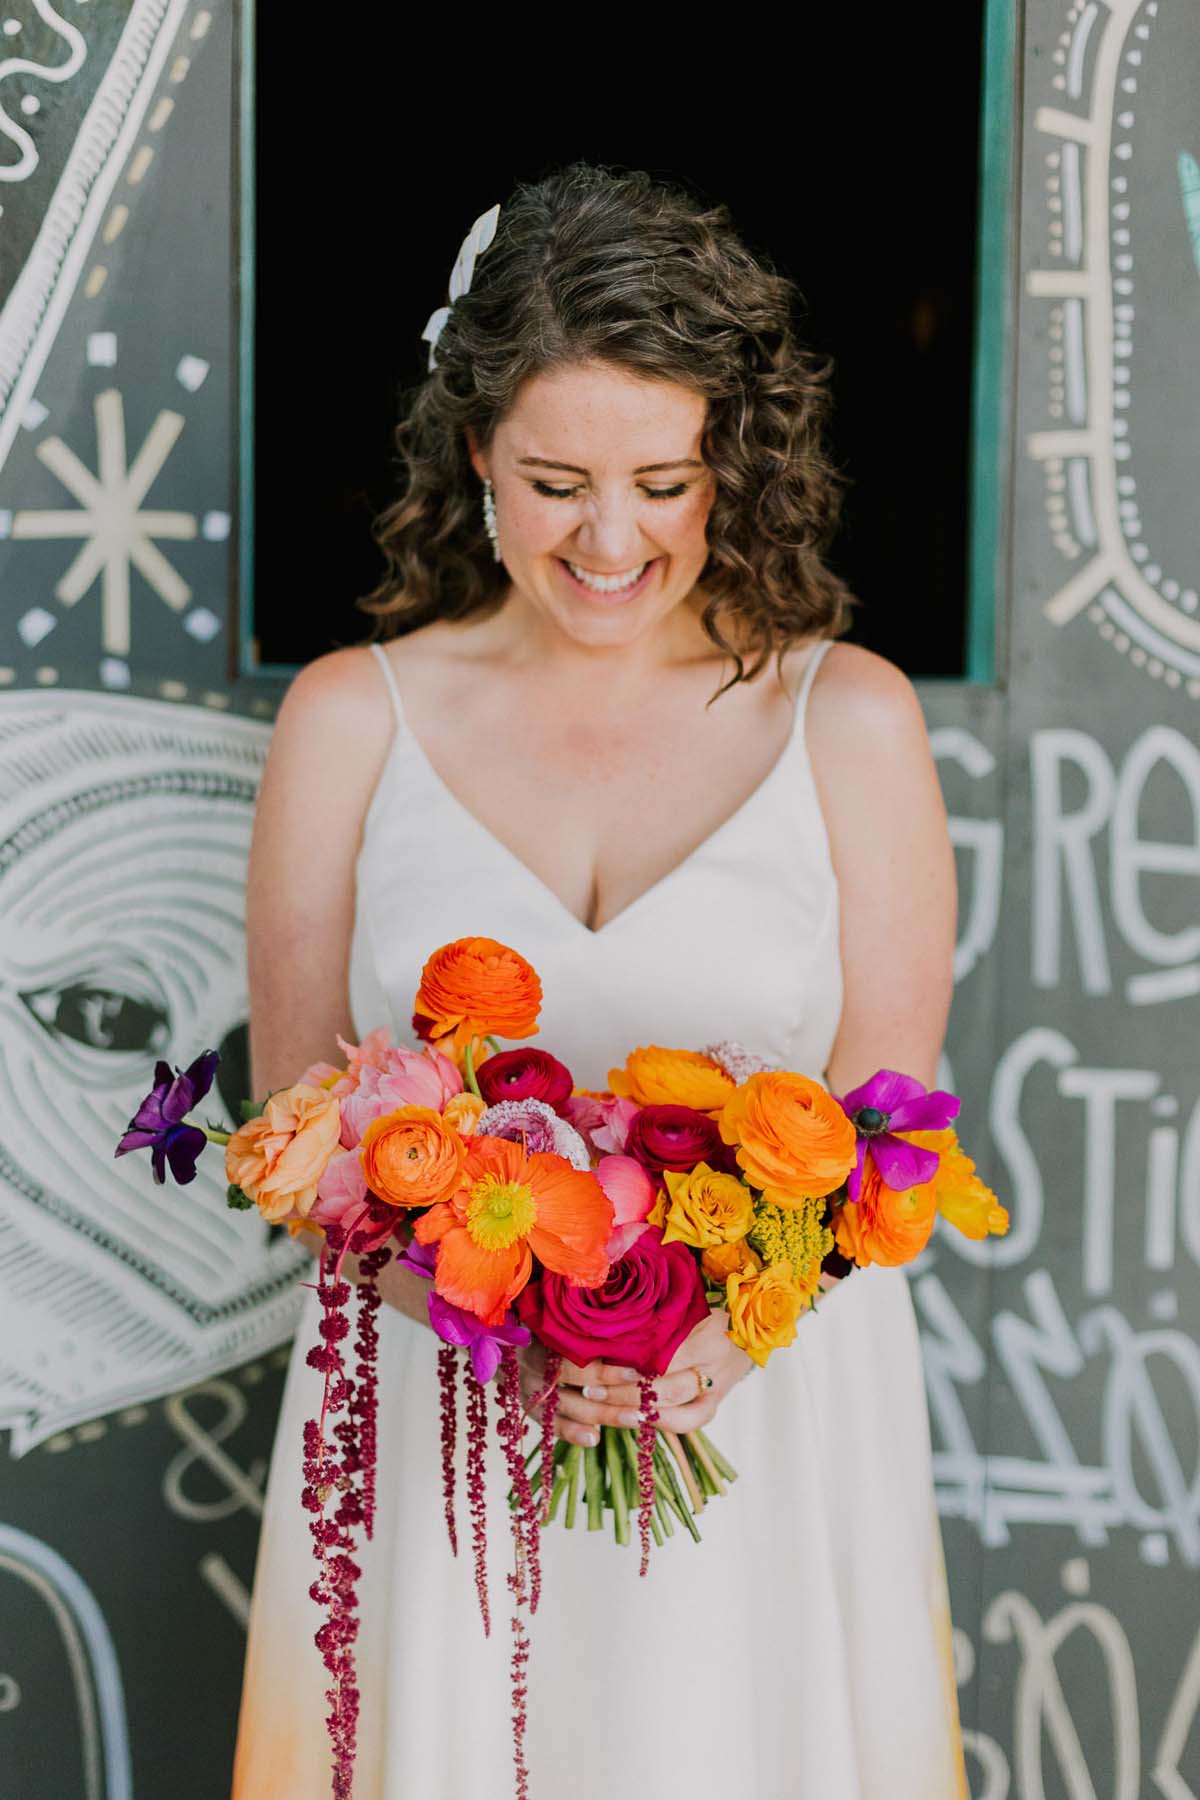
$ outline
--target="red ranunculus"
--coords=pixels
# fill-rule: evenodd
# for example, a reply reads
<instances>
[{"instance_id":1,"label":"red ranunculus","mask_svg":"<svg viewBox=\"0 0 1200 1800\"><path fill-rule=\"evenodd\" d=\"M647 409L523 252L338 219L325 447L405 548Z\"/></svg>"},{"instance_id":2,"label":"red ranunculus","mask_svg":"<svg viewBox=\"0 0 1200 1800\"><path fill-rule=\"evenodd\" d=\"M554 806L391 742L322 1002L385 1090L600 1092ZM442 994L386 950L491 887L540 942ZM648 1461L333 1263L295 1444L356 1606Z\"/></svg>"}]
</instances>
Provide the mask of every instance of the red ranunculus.
<instances>
[{"instance_id":1,"label":"red ranunculus","mask_svg":"<svg viewBox=\"0 0 1200 1800\"><path fill-rule=\"evenodd\" d=\"M658 1176L666 1169L687 1173L703 1160L713 1169L736 1174L738 1169L730 1154L732 1147L724 1143L716 1120L687 1106L670 1103L657 1103L642 1107L630 1123L624 1152L633 1157Z\"/></svg>"},{"instance_id":2,"label":"red ranunculus","mask_svg":"<svg viewBox=\"0 0 1200 1800\"><path fill-rule=\"evenodd\" d=\"M611 1267L605 1283L592 1288L575 1287L570 1280L548 1271L525 1288L516 1302L520 1318L543 1344L581 1366L598 1359L630 1366L648 1375L665 1373L679 1345L708 1314L703 1278L691 1251L679 1241L664 1245L660 1229L649 1226Z\"/></svg>"},{"instance_id":3,"label":"red ranunculus","mask_svg":"<svg viewBox=\"0 0 1200 1800\"><path fill-rule=\"evenodd\" d=\"M523 1047L494 1053L477 1067L476 1074L482 1096L490 1106L506 1100L538 1099L557 1110L571 1093L574 1084L571 1072L561 1061L543 1050Z\"/></svg>"}]
</instances>

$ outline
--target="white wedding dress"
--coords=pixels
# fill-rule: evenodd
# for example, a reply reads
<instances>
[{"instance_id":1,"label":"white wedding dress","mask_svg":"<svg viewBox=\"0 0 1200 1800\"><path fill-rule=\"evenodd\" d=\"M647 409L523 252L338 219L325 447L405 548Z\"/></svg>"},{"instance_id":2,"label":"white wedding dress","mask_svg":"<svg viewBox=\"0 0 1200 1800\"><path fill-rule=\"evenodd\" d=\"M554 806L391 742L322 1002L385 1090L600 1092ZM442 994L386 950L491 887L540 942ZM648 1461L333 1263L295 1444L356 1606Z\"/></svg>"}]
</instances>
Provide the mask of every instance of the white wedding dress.
<instances>
[{"instance_id":1,"label":"white wedding dress","mask_svg":"<svg viewBox=\"0 0 1200 1800\"><path fill-rule=\"evenodd\" d=\"M699 1546L677 1529L639 1579L637 1540L623 1550L604 1532L551 1526L543 1535L543 1594L531 1628L527 1753L532 1800L606 1800L637 1793L673 1800L966 1800L949 1613L916 1321L902 1270L857 1270L799 1322L796 1342L742 1380L723 1403L710 1432L741 1478L703 1511ZM806 746L803 712L825 641L807 663L787 748L752 796L682 863L597 932L589 930L449 792L407 727L387 651L374 647L396 709L395 738L368 813L359 860L350 990L357 1035L385 1022L406 1045L422 962L440 944L471 934L509 943L538 968L545 997L537 1043L569 1065L579 1086L605 1088L608 1070L639 1044L693 1047L732 1037L783 1066L823 1078L840 1017L839 893ZM374 1539L363 1548L357 1664L361 1698L354 1800L507 1800L514 1790L510 1720L507 1483L496 1445L490 1469L489 1566L493 1628L485 1641L478 1612L460 1467L457 1560L450 1553L442 1512L435 1335L388 1306L380 1307L379 1507ZM316 1339L316 1296L309 1291L296 1338L272 1461L254 1585L233 1800L323 1800L330 1791L324 1668L312 1640L322 1616L306 1591L317 1570L300 1498L302 1423L319 1411L321 1379L303 1360Z\"/></svg>"}]
</instances>

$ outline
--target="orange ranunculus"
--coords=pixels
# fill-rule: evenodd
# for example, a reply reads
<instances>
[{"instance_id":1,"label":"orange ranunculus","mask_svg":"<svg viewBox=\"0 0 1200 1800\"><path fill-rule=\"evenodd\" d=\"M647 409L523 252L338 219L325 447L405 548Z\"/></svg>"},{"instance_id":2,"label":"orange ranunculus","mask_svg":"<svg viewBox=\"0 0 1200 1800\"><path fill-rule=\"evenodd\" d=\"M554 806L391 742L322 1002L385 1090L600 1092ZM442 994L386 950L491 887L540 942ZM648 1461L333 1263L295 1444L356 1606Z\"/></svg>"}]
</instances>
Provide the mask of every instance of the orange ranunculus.
<instances>
[{"instance_id":1,"label":"orange ranunculus","mask_svg":"<svg viewBox=\"0 0 1200 1800\"><path fill-rule=\"evenodd\" d=\"M977 1174L975 1163L962 1148L952 1126L937 1130L914 1130L895 1133L907 1141L939 1153L938 1167L930 1182L935 1192L937 1209L955 1227L969 1237L980 1241L989 1235L1003 1235L1009 1228L1009 1215L994 1193Z\"/></svg>"},{"instance_id":2,"label":"orange ranunculus","mask_svg":"<svg viewBox=\"0 0 1200 1800\"><path fill-rule=\"evenodd\" d=\"M255 1203L263 1217L273 1223L307 1215L316 1198L318 1182L339 1145L340 1101L314 1085L299 1083L270 1095L260 1116L250 1119L234 1132L225 1147L226 1180L242 1189Z\"/></svg>"},{"instance_id":3,"label":"orange ranunculus","mask_svg":"<svg viewBox=\"0 0 1200 1800\"><path fill-rule=\"evenodd\" d=\"M736 1177L714 1169L703 1161L690 1171L664 1170L663 1175L667 1193L659 1196L648 1222L664 1225L662 1242L680 1241L691 1247L701 1249L745 1237L754 1222L753 1198L747 1186Z\"/></svg>"},{"instance_id":4,"label":"orange ranunculus","mask_svg":"<svg viewBox=\"0 0 1200 1800\"><path fill-rule=\"evenodd\" d=\"M709 1281L723 1286L732 1273L758 1273L763 1267L760 1259L744 1237L705 1249L701 1258L702 1272Z\"/></svg>"},{"instance_id":5,"label":"orange ranunculus","mask_svg":"<svg viewBox=\"0 0 1200 1800\"><path fill-rule=\"evenodd\" d=\"M467 1143L458 1130L435 1109L409 1103L374 1119L366 1126L359 1148L368 1188L380 1199L397 1207L424 1207L447 1199L460 1182Z\"/></svg>"},{"instance_id":6,"label":"orange ranunculus","mask_svg":"<svg viewBox=\"0 0 1200 1800\"><path fill-rule=\"evenodd\" d=\"M733 1272L727 1276L726 1293L730 1321L729 1338L761 1367L773 1350L794 1342L798 1317L811 1303L811 1291L798 1285L790 1262L779 1262L755 1272Z\"/></svg>"},{"instance_id":7,"label":"orange ranunculus","mask_svg":"<svg viewBox=\"0 0 1200 1800\"><path fill-rule=\"evenodd\" d=\"M891 1188L884 1182L872 1158L865 1159L858 1199L834 1207L831 1223L838 1249L861 1267L871 1263L898 1266L914 1259L924 1248L932 1231L937 1209L936 1178L903 1191ZM941 1132L913 1133L898 1134L912 1140L942 1136Z\"/></svg>"},{"instance_id":8,"label":"orange ranunculus","mask_svg":"<svg viewBox=\"0 0 1200 1800\"><path fill-rule=\"evenodd\" d=\"M736 1159L747 1180L774 1204L786 1207L829 1194L844 1181L855 1163L857 1136L854 1124L831 1093L820 1083L794 1071L764 1070L752 1075L735 1090L717 1118L723 1141L737 1146Z\"/></svg>"},{"instance_id":9,"label":"orange ranunculus","mask_svg":"<svg viewBox=\"0 0 1200 1800\"><path fill-rule=\"evenodd\" d=\"M734 1083L724 1069L714 1060L697 1052L650 1045L636 1049L627 1056L624 1069L616 1068L609 1071L608 1080L612 1094L631 1099L641 1106L653 1104L681 1104L701 1112L716 1113L734 1092Z\"/></svg>"},{"instance_id":10,"label":"orange ranunculus","mask_svg":"<svg viewBox=\"0 0 1200 1800\"><path fill-rule=\"evenodd\" d=\"M465 1160L461 1184L451 1198L414 1218L414 1234L421 1243L439 1243L434 1285L440 1295L490 1324L501 1324L510 1303L529 1281L534 1254L544 1266L587 1288L603 1282L610 1266L604 1249L613 1229L613 1205L593 1172L577 1170L557 1152L526 1152L520 1143L484 1135L464 1140Z\"/></svg>"},{"instance_id":11,"label":"orange ranunculus","mask_svg":"<svg viewBox=\"0 0 1200 1800\"><path fill-rule=\"evenodd\" d=\"M442 946L426 960L414 1006L414 1017L421 1034L457 1062L472 1039L491 1034L508 1039L523 1039L536 1034L543 987L533 965L511 948L489 937L467 937Z\"/></svg>"},{"instance_id":12,"label":"orange ranunculus","mask_svg":"<svg viewBox=\"0 0 1200 1800\"><path fill-rule=\"evenodd\" d=\"M486 1102L468 1089L464 1089L450 1097L443 1109L443 1116L464 1138L473 1135L482 1115L487 1109Z\"/></svg>"}]
</instances>

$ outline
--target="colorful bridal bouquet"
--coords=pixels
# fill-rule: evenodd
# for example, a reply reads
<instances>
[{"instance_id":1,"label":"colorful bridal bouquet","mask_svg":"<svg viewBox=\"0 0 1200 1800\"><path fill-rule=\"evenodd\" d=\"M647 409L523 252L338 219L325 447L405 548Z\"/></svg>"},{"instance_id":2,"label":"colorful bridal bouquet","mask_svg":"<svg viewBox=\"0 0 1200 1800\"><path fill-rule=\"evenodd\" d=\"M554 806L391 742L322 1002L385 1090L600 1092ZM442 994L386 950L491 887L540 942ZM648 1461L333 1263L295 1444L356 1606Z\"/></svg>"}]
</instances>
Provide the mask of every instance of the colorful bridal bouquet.
<instances>
[{"instance_id":1,"label":"colorful bridal bouquet","mask_svg":"<svg viewBox=\"0 0 1200 1800\"><path fill-rule=\"evenodd\" d=\"M242 1102L242 1124L233 1133L188 1119L211 1085L219 1057L207 1050L182 1071L163 1063L114 1154L149 1149L155 1182L190 1182L207 1143L223 1144L229 1203L289 1229L320 1232L318 1340L306 1360L325 1376L320 1416L305 1424L303 1505L309 1512L318 1574L309 1591L327 1615L315 1637L328 1671L334 1796L351 1795L359 1697L355 1677L357 1531L371 1538L374 1520L379 1274L392 1257L428 1281L428 1318L438 1340L444 1511L451 1545L457 1554L455 1481L459 1385L465 1397L468 1484L476 1584L485 1631L490 1630L483 1479L491 1384L511 1485L514 1764L518 1797L528 1793L524 1740L528 1630L540 1594L539 1531L555 1517L573 1527L581 1501L592 1530L611 1512L616 1540L628 1544L636 1515L644 1575L652 1548L679 1528L698 1538L696 1516L736 1475L706 1433L660 1430L653 1386L694 1328L719 1308L731 1339L759 1366L794 1340L801 1315L817 1306L823 1280L871 1263L903 1265L922 1251L939 1213L974 1239L1007 1230L1008 1216L955 1138L958 1098L886 1068L840 1099L807 1075L771 1067L737 1043L634 1049L601 1092L577 1087L569 1069L547 1050L500 1046L536 1035L543 991L535 969L513 949L484 936L442 945L424 965L411 1026L422 1048L395 1047L382 1027L354 1046L338 1038L345 1065L320 1062L261 1104ZM638 1370L643 1423L637 1430L602 1426L599 1446L568 1445L554 1429L562 1362L614 1361ZM540 1390L525 1401L517 1349L534 1341L543 1349ZM342 1279L346 1255L357 1256L357 1282ZM530 1414L540 1412L540 1431L526 1450ZM352 1374L343 1347L355 1329Z\"/></svg>"}]
</instances>

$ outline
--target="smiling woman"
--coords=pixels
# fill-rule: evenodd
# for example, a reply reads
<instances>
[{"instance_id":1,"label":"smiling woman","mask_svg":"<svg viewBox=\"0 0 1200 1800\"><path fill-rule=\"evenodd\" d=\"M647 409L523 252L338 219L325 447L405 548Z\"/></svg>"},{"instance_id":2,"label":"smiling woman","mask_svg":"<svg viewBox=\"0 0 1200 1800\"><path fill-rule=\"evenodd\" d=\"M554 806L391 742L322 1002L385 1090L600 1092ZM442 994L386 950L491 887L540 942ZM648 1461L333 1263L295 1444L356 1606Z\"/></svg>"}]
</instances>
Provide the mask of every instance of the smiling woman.
<instances>
[{"instance_id":1,"label":"smiling woman","mask_svg":"<svg viewBox=\"0 0 1200 1800\"><path fill-rule=\"evenodd\" d=\"M487 935L531 960L543 985L537 1030L581 1091L600 1092L633 1045L697 1047L730 1041L844 1094L885 1066L931 1084L946 1018L954 934L954 858L920 708L906 675L869 651L841 643L853 601L822 561L838 490L823 448L824 375L791 336L789 285L748 255L726 215L638 177L575 165L512 197L436 339L437 359L398 429L404 491L378 525L392 572L370 603L375 640L315 659L292 683L278 717L256 815L247 910L254 1090L264 1091L385 1023L406 1043L425 959L436 944ZM695 1549L666 1546L646 1584L601 1532L547 1537L525 1747L534 1795L606 1800L634 1785L696 1800L817 1793L844 1800L966 1800L918 1338L904 1270L873 1265L803 1318L794 1355L759 1371L708 1303L653 1386L663 1427L685 1432L719 1417L721 1446L744 1477ZM377 1513L361 1586L359 1800L468 1800L504 1792L511 1753L507 1646L480 1631L474 1586L443 1537L436 1335L428 1326L428 1276L391 1265L380 1276ZM234 1800L317 1800L327 1792L322 1666L300 1570L309 1552L298 1447L321 1399L305 1350L318 1334L315 1287L297 1330L264 1515L237 1750ZM564 1365L551 1430L577 1446L628 1420L628 1375ZM535 1205L514 1218L509 1196L491 1248L500 1311L509 1278L499 1241L535 1230ZM507 1479L493 1443L487 1536L504 1537ZM428 1215L427 1236L444 1242L460 1226L457 1195ZM547 1370L536 1343L520 1353L534 1415ZM701 1695L719 1695L730 1732L697 1715Z\"/></svg>"}]
</instances>

